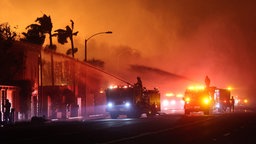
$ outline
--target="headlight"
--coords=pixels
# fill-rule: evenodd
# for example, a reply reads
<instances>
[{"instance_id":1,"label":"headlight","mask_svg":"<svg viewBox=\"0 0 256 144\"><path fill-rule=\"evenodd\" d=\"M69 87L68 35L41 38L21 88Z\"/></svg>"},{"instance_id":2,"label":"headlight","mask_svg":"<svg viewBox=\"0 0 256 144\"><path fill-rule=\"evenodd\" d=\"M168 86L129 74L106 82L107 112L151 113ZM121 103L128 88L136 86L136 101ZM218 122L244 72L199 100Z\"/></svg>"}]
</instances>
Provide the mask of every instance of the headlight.
<instances>
[{"instance_id":1,"label":"headlight","mask_svg":"<svg viewBox=\"0 0 256 144\"><path fill-rule=\"evenodd\" d=\"M184 99L187 104L190 103L190 99L191 98L187 97Z\"/></svg>"},{"instance_id":2,"label":"headlight","mask_svg":"<svg viewBox=\"0 0 256 144\"><path fill-rule=\"evenodd\" d=\"M128 102L126 102L125 105L126 107L130 107L130 103Z\"/></svg>"},{"instance_id":3,"label":"headlight","mask_svg":"<svg viewBox=\"0 0 256 144\"><path fill-rule=\"evenodd\" d=\"M204 104L209 104L210 103L210 99L208 98L204 98L203 101Z\"/></svg>"},{"instance_id":4,"label":"headlight","mask_svg":"<svg viewBox=\"0 0 256 144\"><path fill-rule=\"evenodd\" d=\"M109 102L107 106L110 108L113 107L113 103Z\"/></svg>"},{"instance_id":5,"label":"headlight","mask_svg":"<svg viewBox=\"0 0 256 144\"><path fill-rule=\"evenodd\" d=\"M169 104L168 100L163 100L163 106L168 106L168 102Z\"/></svg>"},{"instance_id":6,"label":"headlight","mask_svg":"<svg viewBox=\"0 0 256 144\"><path fill-rule=\"evenodd\" d=\"M175 99L174 101L173 99L171 102L171 105L175 105L176 103Z\"/></svg>"}]
</instances>

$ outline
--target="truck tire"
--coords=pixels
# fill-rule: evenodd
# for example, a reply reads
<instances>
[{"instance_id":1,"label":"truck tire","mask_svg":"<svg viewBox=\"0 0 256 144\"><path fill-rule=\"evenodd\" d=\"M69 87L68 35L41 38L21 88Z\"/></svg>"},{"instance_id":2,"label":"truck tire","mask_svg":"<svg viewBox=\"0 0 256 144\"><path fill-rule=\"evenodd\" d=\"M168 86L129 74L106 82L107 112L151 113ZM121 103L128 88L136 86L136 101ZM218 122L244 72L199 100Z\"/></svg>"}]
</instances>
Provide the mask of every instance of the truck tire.
<instances>
[{"instance_id":1,"label":"truck tire","mask_svg":"<svg viewBox=\"0 0 256 144\"><path fill-rule=\"evenodd\" d=\"M120 114L114 113L110 113L110 115L112 119L116 119L119 115Z\"/></svg>"},{"instance_id":2,"label":"truck tire","mask_svg":"<svg viewBox=\"0 0 256 144\"><path fill-rule=\"evenodd\" d=\"M205 110L204 113L204 115L209 115L210 114L210 110Z\"/></svg>"},{"instance_id":3,"label":"truck tire","mask_svg":"<svg viewBox=\"0 0 256 144\"><path fill-rule=\"evenodd\" d=\"M128 119L129 118L140 118L141 114L138 112L134 111L127 114Z\"/></svg>"},{"instance_id":4,"label":"truck tire","mask_svg":"<svg viewBox=\"0 0 256 144\"><path fill-rule=\"evenodd\" d=\"M185 110L184 109L185 115L189 115L190 113L190 111L186 109Z\"/></svg>"},{"instance_id":5,"label":"truck tire","mask_svg":"<svg viewBox=\"0 0 256 144\"><path fill-rule=\"evenodd\" d=\"M158 113L154 112L150 112L152 111L146 113L147 117L153 117Z\"/></svg>"}]
</instances>

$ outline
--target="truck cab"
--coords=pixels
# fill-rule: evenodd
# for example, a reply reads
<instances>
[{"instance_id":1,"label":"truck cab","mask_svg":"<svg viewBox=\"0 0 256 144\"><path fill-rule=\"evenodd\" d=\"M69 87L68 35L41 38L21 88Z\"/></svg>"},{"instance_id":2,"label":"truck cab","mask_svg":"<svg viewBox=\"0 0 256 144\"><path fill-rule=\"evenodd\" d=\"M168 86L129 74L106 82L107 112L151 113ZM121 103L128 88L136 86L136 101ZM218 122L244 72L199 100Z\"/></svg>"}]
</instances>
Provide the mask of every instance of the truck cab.
<instances>
[{"instance_id":1,"label":"truck cab","mask_svg":"<svg viewBox=\"0 0 256 144\"><path fill-rule=\"evenodd\" d=\"M203 86L196 86L194 87L190 87L187 89L186 89L183 100L184 100L184 111L186 115L190 114L190 112L202 112L206 115L208 115L212 112L214 103L213 99L208 89L207 89Z\"/></svg>"},{"instance_id":2,"label":"truck cab","mask_svg":"<svg viewBox=\"0 0 256 144\"><path fill-rule=\"evenodd\" d=\"M106 89L106 96L107 106L106 111L110 114L111 118L115 119L120 115L125 115L130 118L137 118L141 116L141 114L145 113L148 115L155 114L160 111L160 94L158 90L148 90L144 89L141 93L137 88L138 87L130 86L117 86L110 88Z\"/></svg>"},{"instance_id":3,"label":"truck cab","mask_svg":"<svg viewBox=\"0 0 256 144\"><path fill-rule=\"evenodd\" d=\"M120 115L123 114L127 114L132 112L134 105L134 100L135 102L134 95L134 91L132 87L121 87L117 86L115 87L106 89L106 94L107 106L106 111L110 113L111 118L116 118Z\"/></svg>"}]
</instances>

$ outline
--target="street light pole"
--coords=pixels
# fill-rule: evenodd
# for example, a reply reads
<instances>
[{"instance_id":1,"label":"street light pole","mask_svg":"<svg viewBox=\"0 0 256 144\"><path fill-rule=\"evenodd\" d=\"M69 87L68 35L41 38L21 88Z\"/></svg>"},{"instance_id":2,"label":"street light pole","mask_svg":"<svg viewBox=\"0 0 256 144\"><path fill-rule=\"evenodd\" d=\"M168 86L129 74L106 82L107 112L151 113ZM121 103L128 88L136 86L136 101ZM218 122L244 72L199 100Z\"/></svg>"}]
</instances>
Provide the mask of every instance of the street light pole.
<instances>
[{"instance_id":1,"label":"street light pole","mask_svg":"<svg viewBox=\"0 0 256 144\"><path fill-rule=\"evenodd\" d=\"M84 60L86 63L87 59L87 44L88 40L97 35L102 34L112 34L112 31L105 31L107 32L102 32L96 33L92 35L86 39L85 40L85 58Z\"/></svg>"},{"instance_id":2,"label":"street light pole","mask_svg":"<svg viewBox=\"0 0 256 144\"><path fill-rule=\"evenodd\" d=\"M82 113L84 114L82 114L85 118L87 117L86 114L87 116L86 107L86 101L87 101L86 99L88 90L86 89L88 88L87 85L88 85L87 78L87 68L86 68L84 76L86 81L85 80L84 92L85 94L83 98L81 99L83 107L82 105ZM107 31L103 32L99 32L92 35L86 39L85 40L85 57L84 61L87 62L87 44L88 40L97 35L102 34L112 34L112 31Z\"/></svg>"}]
</instances>

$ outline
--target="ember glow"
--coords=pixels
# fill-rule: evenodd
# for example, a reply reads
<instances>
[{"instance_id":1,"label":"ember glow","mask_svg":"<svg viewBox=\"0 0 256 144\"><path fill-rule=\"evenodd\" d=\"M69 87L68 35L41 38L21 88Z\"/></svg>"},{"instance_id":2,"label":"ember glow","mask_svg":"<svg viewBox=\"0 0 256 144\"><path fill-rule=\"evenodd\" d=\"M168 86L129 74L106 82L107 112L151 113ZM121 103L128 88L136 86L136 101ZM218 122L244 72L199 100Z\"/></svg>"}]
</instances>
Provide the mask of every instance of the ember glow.
<instances>
[{"instance_id":1,"label":"ember glow","mask_svg":"<svg viewBox=\"0 0 256 144\"><path fill-rule=\"evenodd\" d=\"M63 28L68 25L71 18L75 24L75 30L79 31L78 35L75 39L75 47L78 47L78 52L74 57L83 61L84 57L84 40L93 34L103 31L113 31L112 35L102 35L95 37L88 42L88 59L102 59L105 63L105 68L110 71L127 79L127 81L135 81L138 74L141 77L145 86L154 87L159 87L160 89L173 90L179 92L185 89L188 83L197 82L203 84L205 75L208 75L211 80L211 85L219 87L225 87L232 85L232 94L248 97L255 95L256 63L254 59L256 51L256 45L255 41L256 35L256 12L254 0L232 0L217 0L204 2L204 0L185 0L181 1L171 0L131 0L127 1L113 0L74 0L70 1L56 0L0 0L0 23L8 22L11 26L16 27L18 32L23 32L28 25L34 23L35 19L45 14L51 16L53 24L53 29ZM135 65L144 66L149 68L147 72L140 73L133 66ZM70 44L58 45L57 51L64 52L69 48ZM155 71L160 70L183 77L175 77L168 75L161 75Z\"/></svg>"}]
</instances>

